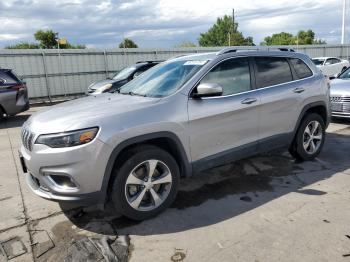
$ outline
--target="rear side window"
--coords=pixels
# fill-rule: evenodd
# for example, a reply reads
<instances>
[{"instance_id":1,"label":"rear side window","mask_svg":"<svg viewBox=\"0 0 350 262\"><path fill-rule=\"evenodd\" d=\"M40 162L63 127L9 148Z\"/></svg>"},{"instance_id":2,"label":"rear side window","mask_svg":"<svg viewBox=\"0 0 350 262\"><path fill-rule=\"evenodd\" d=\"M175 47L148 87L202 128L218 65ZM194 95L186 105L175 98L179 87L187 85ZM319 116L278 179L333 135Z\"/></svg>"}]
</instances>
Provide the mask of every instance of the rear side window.
<instances>
[{"instance_id":1,"label":"rear side window","mask_svg":"<svg viewBox=\"0 0 350 262\"><path fill-rule=\"evenodd\" d=\"M275 57L256 57L255 60L257 68L257 86L260 88L279 84L292 81L292 75L289 64L285 58Z\"/></svg>"},{"instance_id":2,"label":"rear side window","mask_svg":"<svg viewBox=\"0 0 350 262\"><path fill-rule=\"evenodd\" d=\"M17 77L13 74L12 73L11 71L0 71L0 83L17 83L18 81Z\"/></svg>"},{"instance_id":3,"label":"rear side window","mask_svg":"<svg viewBox=\"0 0 350 262\"><path fill-rule=\"evenodd\" d=\"M298 78L301 79L309 77L313 74L309 67L301 60L296 58L291 58L290 61L293 67Z\"/></svg>"},{"instance_id":4,"label":"rear side window","mask_svg":"<svg viewBox=\"0 0 350 262\"><path fill-rule=\"evenodd\" d=\"M234 58L232 59L226 60L215 66L201 81L201 83L216 83L220 85L223 89L223 95L231 95L251 90L250 77L249 61L245 58Z\"/></svg>"}]
</instances>

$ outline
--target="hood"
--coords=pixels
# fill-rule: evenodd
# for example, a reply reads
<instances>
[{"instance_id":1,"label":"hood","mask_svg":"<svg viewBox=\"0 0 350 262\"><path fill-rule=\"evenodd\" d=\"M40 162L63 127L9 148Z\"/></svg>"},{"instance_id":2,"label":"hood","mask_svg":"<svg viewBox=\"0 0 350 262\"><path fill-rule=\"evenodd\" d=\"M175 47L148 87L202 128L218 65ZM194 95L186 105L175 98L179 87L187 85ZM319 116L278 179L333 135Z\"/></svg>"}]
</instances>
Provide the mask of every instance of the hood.
<instances>
[{"instance_id":1,"label":"hood","mask_svg":"<svg viewBox=\"0 0 350 262\"><path fill-rule=\"evenodd\" d=\"M29 126L32 131L37 134L41 134L56 133L102 125L106 120L111 121L110 117L124 114L128 112L145 108L157 103L161 99L157 98L153 98L118 94L104 94L96 96L91 96L70 101L49 107L34 114L26 121L24 125Z\"/></svg>"},{"instance_id":2,"label":"hood","mask_svg":"<svg viewBox=\"0 0 350 262\"><path fill-rule=\"evenodd\" d=\"M112 84L117 82L124 81L122 80L106 79L104 80L97 81L93 83L89 86L90 91L91 90L95 90L107 84Z\"/></svg>"},{"instance_id":3,"label":"hood","mask_svg":"<svg viewBox=\"0 0 350 262\"><path fill-rule=\"evenodd\" d=\"M339 79L335 79L330 82L330 92L331 96L350 96L350 79L341 79L337 78Z\"/></svg>"}]
</instances>

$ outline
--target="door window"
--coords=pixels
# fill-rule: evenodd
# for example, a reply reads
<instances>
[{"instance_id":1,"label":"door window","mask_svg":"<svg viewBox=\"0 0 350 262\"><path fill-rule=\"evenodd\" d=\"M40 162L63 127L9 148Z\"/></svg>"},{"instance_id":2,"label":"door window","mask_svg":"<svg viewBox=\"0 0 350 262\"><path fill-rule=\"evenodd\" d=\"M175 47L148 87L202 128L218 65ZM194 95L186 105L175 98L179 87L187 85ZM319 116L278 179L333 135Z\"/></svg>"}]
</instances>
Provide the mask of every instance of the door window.
<instances>
[{"instance_id":1,"label":"door window","mask_svg":"<svg viewBox=\"0 0 350 262\"><path fill-rule=\"evenodd\" d=\"M257 68L257 86L260 88L271 86L292 81L293 80L291 70L286 58L276 57L256 57L255 60Z\"/></svg>"},{"instance_id":2,"label":"door window","mask_svg":"<svg viewBox=\"0 0 350 262\"><path fill-rule=\"evenodd\" d=\"M301 79L309 77L313 74L309 67L300 59L296 58L291 58L290 61L299 79Z\"/></svg>"},{"instance_id":3,"label":"door window","mask_svg":"<svg viewBox=\"0 0 350 262\"><path fill-rule=\"evenodd\" d=\"M250 74L249 63L247 58L235 58L233 59L226 60L217 65L202 79L200 83L216 83L220 85L223 89L223 95L230 95L245 92L251 90Z\"/></svg>"}]
</instances>

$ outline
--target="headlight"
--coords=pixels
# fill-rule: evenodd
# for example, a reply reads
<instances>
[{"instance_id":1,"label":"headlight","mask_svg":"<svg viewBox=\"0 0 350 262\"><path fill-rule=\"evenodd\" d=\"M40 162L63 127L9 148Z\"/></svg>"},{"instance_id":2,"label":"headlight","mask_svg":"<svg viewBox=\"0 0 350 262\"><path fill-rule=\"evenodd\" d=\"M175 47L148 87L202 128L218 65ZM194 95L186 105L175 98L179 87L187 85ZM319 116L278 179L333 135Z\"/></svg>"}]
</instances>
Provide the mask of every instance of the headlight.
<instances>
[{"instance_id":1,"label":"headlight","mask_svg":"<svg viewBox=\"0 0 350 262\"><path fill-rule=\"evenodd\" d=\"M53 148L71 147L74 146L85 144L91 142L95 137L98 131L98 130L97 126L93 128L85 129L54 134L50 134L40 135L37 139L35 143L36 144L43 144Z\"/></svg>"},{"instance_id":2,"label":"headlight","mask_svg":"<svg viewBox=\"0 0 350 262\"><path fill-rule=\"evenodd\" d=\"M111 82L110 84L107 84L101 87L96 90L97 91L101 93L103 93L104 92L112 87L112 86Z\"/></svg>"}]
</instances>

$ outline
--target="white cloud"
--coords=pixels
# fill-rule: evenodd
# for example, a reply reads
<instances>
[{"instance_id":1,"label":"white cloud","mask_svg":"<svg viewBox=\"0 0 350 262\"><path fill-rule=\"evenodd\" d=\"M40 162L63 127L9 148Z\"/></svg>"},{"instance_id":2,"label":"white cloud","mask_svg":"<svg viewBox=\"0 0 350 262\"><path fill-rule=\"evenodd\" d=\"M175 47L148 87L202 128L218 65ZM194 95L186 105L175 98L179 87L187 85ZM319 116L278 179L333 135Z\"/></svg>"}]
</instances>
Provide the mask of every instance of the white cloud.
<instances>
[{"instance_id":1,"label":"white cloud","mask_svg":"<svg viewBox=\"0 0 350 262\"><path fill-rule=\"evenodd\" d=\"M36 30L44 28L51 28L67 38L74 43L83 43L88 46L109 47L116 46L121 39L123 34L134 39L140 47L171 47L183 41L197 41L200 33L205 31L212 26L218 16L231 15L232 8L235 8L236 19L239 23L239 29L247 36L253 36L255 42L259 44L265 36L284 31L295 33L302 29L313 29L317 37L326 39L332 42L336 42L340 39L341 14L341 0L259 0L222 0L218 1L210 0L110 0L62 0L58 1L36 0L0 0L0 47L20 41L34 41L32 35ZM24 5L26 8L17 8Z\"/></svg>"}]
</instances>

